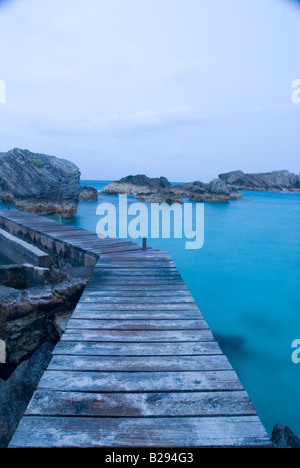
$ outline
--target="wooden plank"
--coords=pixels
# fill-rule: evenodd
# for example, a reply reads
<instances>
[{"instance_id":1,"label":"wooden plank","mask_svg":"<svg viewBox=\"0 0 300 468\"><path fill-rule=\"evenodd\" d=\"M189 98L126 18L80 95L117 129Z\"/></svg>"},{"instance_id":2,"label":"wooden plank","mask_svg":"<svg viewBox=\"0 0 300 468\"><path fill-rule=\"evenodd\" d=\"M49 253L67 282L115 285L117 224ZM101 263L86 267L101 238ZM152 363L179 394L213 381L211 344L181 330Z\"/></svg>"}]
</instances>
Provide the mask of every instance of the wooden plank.
<instances>
[{"instance_id":1,"label":"wooden plank","mask_svg":"<svg viewBox=\"0 0 300 468\"><path fill-rule=\"evenodd\" d=\"M209 371L143 372L120 372L116 371L112 372L72 371L54 371L46 370L41 379L39 385L40 389L44 388L48 389L64 391L99 392L142 392L197 391L238 390L244 390L235 372L230 370L222 371Z\"/></svg>"},{"instance_id":2,"label":"wooden plank","mask_svg":"<svg viewBox=\"0 0 300 468\"><path fill-rule=\"evenodd\" d=\"M105 248L100 247L98 248L93 248L92 250L96 253L100 254L104 253L108 254L109 253L113 253L124 252L129 251L142 250L142 246L141 246L133 244L132 245L115 247L114 246Z\"/></svg>"},{"instance_id":3,"label":"wooden plank","mask_svg":"<svg viewBox=\"0 0 300 468\"><path fill-rule=\"evenodd\" d=\"M99 285L96 284L91 287L89 283L87 284L86 289L89 293L89 294L93 292L98 293L105 292L109 291L111 295L112 294L124 293L135 294L135 293L140 294L146 292L152 293L156 294L160 296L172 294L184 294L182 293L190 294L190 293L187 287L183 282L178 285L177 284L163 285L156 284L154 283L150 285L138 285L136 284L134 288L128 288L127 284L113 285L108 282L108 283L103 286L102 281Z\"/></svg>"},{"instance_id":4,"label":"wooden plank","mask_svg":"<svg viewBox=\"0 0 300 468\"><path fill-rule=\"evenodd\" d=\"M246 392L242 391L222 392L213 392L151 393L97 393L65 392L46 390L37 390L34 395L25 413L26 415L87 417L92 415L99 417L155 417L178 416L183 417L196 416L206 417L210 416L257 415Z\"/></svg>"},{"instance_id":5,"label":"wooden plank","mask_svg":"<svg viewBox=\"0 0 300 468\"><path fill-rule=\"evenodd\" d=\"M175 447L241 447L256 446L261 447L270 446L270 441L257 416L214 417L206 418L199 417L183 418L179 417L161 418L90 418L25 416L22 420L10 444L10 448L21 446L26 447L111 447Z\"/></svg>"},{"instance_id":6,"label":"wooden plank","mask_svg":"<svg viewBox=\"0 0 300 468\"><path fill-rule=\"evenodd\" d=\"M199 311L197 305L192 303L177 303L171 304L165 303L159 304L161 303L156 303L150 304L146 303L142 304L136 303L129 304L125 303L114 304L104 303L89 300L89 298L84 296L81 300L81 303L86 303L90 304L93 303L98 304L97 310L109 310L113 309L115 311L137 310L142 310L147 311L145 310L153 311L158 310L163 311L161 310L170 311L177 310Z\"/></svg>"},{"instance_id":7,"label":"wooden plank","mask_svg":"<svg viewBox=\"0 0 300 468\"><path fill-rule=\"evenodd\" d=\"M166 269L177 269L173 261L166 260L162 260L158 261L158 260L153 261L149 259L147 260L137 260L135 259L119 261L115 261L111 259L107 260L102 260L101 258L96 265L94 272L100 271L104 269L110 269L115 270L121 268L132 269L130 268L143 269L147 268Z\"/></svg>"},{"instance_id":8,"label":"wooden plank","mask_svg":"<svg viewBox=\"0 0 300 468\"><path fill-rule=\"evenodd\" d=\"M91 300L87 302L93 302L104 304L139 304L176 304L195 304L194 299L190 296L182 296L176 297L175 294L173 296L161 297L157 295L153 296L123 297L112 295L107 297L99 295L98 296L98 292L91 292L87 290L83 295L82 298Z\"/></svg>"},{"instance_id":9,"label":"wooden plank","mask_svg":"<svg viewBox=\"0 0 300 468\"><path fill-rule=\"evenodd\" d=\"M134 288L128 288L128 283L122 284L112 284L112 282L108 282L104 285L102 282L91 285L90 285L89 281L85 289L89 294L95 292L95 293L108 291L115 294L127 292L131 294L131 293L142 293L144 292L155 293L161 296L165 295L174 294L174 296L178 293L190 293L186 285L182 282L178 284L173 283L167 284L158 284L154 283L148 284L136 284L135 282Z\"/></svg>"},{"instance_id":10,"label":"wooden plank","mask_svg":"<svg viewBox=\"0 0 300 468\"><path fill-rule=\"evenodd\" d=\"M133 343L131 342L97 342L59 341L53 352L53 355L60 354L64 355L91 356L175 356L192 355L196 356L205 355L219 355L223 353L216 341L196 342L160 342L158 347L156 342Z\"/></svg>"},{"instance_id":11,"label":"wooden plank","mask_svg":"<svg viewBox=\"0 0 300 468\"><path fill-rule=\"evenodd\" d=\"M139 269L135 268L129 269L131 268L119 268L117 271L116 269L104 268L100 271L93 272L92 278L100 281L104 277L108 278L115 277L124 277L128 276L130 277L139 276L148 277L146 276L161 277L168 277L172 279L175 278L181 278L180 274L176 269L170 268L159 268L161 269L155 268L140 268Z\"/></svg>"},{"instance_id":12,"label":"wooden plank","mask_svg":"<svg viewBox=\"0 0 300 468\"><path fill-rule=\"evenodd\" d=\"M94 290L91 288L87 288L87 295L90 297L101 298L101 300L107 300L112 298L118 300L123 300L128 301L132 299L138 301L142 299L150 301L157 298L161 298L163 300L178 301L182 298L184 302L188 301L195 302L191 294L186 290L173 290L172 288L167 290L166 288L152 290L152 289L139 288L138 290L129 290L128 288L122 289L103 289L100 285L99 288L94 288ZM76 305L79 306L80 302Z\"/></svg>"},{"instance_id":13,"label":"wooden plank","mask_svg":"<svg viewBox=\"0 0 300 468\"><path fill-rule=\"evenodd\" d=\"M146 372L159 371L192 371L225 370L233 370L227 358L223 355L214 356L210 355L202 356L132 356L108 356L69 356L55 355L48 366L48 370L85 371L103 371L107 372L118 371L142 371Z\"/></svg>"},{"instance_id":14,"label":"wooden plank","mask_svg":"<svg viewBox=\"0 0 300 468\"><path fill-rule=\"evenodd\" d=\"M208 330L198 330L194 331L188 330L183 330L149 331L129 331L107 330L103 331L99 330L85 330L79 331L67 329L60 340L65 341L91 341L130 342L178 342L176 343L191 341L209 341L213 340L212 333Z\"/></svg>"},{"instance_id":15,"label":"wooden plank","mask_svg":"<svg viewBox=\"0 0 300 468\"><path fill-rule=\"evenodd\" d=\"M76 308L72 315L72 319L107 319L116 320L120 319L125 320L149 320L147 319L156 320L189 320L193 319L198 320L202 318L201 312L197 311L127 311L122 311L108 310L103 311L99 310L91 304L91 306L84 308ZM85 303L87 306L89 305Z\"/></svg>"},{"instance_id":16,"label":"wooden plank","mask_svg":"<svg viewBox=\"0 0 300 468\"><path fill-rule=\"evenodd\" d=\"M87 288L97 288L108 285L113 286L119 286L123 285L129 287L144 286L148 287L162 285L174 286L178 286L183 287L183 282L181 278L159 277L155 276L139 277L140 276L132 277L128 276L120 277L115 276L111 277L104 277L99 280L96 279L92 276L89 281Z\"/></svg>"},{"instance_id":17,"label":"wooden plank","mask_svg":"<svg viewBox=\"0 0 300 468\"><path fill-rule=\"evenodd\" d=\"M66 326L68 330L76 329L79 330L87 330L85 329L94 330L208 330L209 328L207 324L203 319L195 320L181 320L179 319L175 320L155 319L157 320L145 319L141 320L137 319L132 320L124 319L109 319L111 318L103 319L81 319L71 318Z\"/></svg>"}]
</instances>

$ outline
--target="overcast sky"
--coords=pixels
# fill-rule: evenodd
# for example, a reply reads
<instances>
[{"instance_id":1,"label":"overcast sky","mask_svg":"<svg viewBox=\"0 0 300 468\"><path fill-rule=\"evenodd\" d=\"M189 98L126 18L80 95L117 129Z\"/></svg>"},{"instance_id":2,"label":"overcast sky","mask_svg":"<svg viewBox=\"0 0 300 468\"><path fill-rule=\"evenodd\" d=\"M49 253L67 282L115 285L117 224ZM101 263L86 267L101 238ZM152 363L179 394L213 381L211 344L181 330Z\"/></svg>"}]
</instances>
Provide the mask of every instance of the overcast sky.
<instances>
[{"instance_id":1,"label":"overcast sky","mask_svg":"<svg viewBox=\"0 0 300 468\"><path fill-rule=\"evenodd\" d=\"M285 0L0 0L0 78L6 81L7 103L0 105L0 152L19 147L70 159L80 167L83 178L113 180L129 174L144 173L150 176L165 176L174 181L210 180L222 172L239 169L250 173L284 168L299 173L300 137L300 105L291 103L292 81L300 77L299 55L300 35L300 3Z\"/></svg>"}]
</instances>

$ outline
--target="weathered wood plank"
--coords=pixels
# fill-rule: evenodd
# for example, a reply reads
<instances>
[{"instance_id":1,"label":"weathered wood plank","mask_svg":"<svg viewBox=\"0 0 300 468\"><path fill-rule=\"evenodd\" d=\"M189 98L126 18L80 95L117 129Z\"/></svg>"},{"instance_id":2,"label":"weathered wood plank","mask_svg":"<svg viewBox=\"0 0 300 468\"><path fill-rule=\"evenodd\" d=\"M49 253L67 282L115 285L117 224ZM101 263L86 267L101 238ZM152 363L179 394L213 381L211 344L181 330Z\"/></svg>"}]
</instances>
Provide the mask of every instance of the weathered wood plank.
<instances>
[{"instance_id":1,"label":"weathered wood plank","mask_svg":"<svg viewBox=\"0 0 300 468\"><path fill-rule=\"evenodd\" d=\"M158 347L156 342L133 343L131 342L97 342L59 341L53 352L53 355L60 354L64 355L113 356L175 356L192 355L196 356L203 355L219 355L223 353L216 341L194 342L160 342Z\"/></svg>"},{"instance_id":2,"label":"weathered wood plank","mask_svg":"<svg viewBox=\"0 0 300 468\"><path fill-rule=\"evenodd\" d=\"M208 330L209 328L207 324L203 319L197 320L169 320L159 319L153 320L149 319L137 320L139 319L132 320L124 319L120 320L116 319L82 319L71 318L67 325L67 329L70 330L74 329L81 330L89 329L90 330Z\"/></svg>"},{"instance_id":3,"label":"weathered wood plank","mask_svg":"<svg viewBox=\"0 0 300 468\"><path fill-rule=\"evenodd\" d=\"M190 303L185 304L179 303L169 304L171 303L155 304L156 303L150 304L146 303L144 304L134 303L130 304L122 303L118 304L110 303L112 304L107 303L95 302L90 301L88 297L82 297L82 303L92 304L97 304L97 310L102 310L102 311L114 309L112 310L117 311L121 311L134 310L138 311L140 310L147 311L145 310L152 311L158 310L163 311L163 310L168 311L199 311L199 310L196 304Z\"/></svg>"},{"instance_id":4,"label":"weathered wood plank","mask_svg":"<svg viewBox=\"0 0 300 468\"><path fill-rule=\"evenodd\" d=\"M48 370L95 371L103 371L107 372L116 371L142 371L146 372L159 371L192 371L225 370L233 370L228 360L224 355L190 356L120 356L116 357L112 356L70 356L54 355L48 367Z\"/></svg>"},{"instance_id":5,"label":"weathered wood plank","mask_svg":"<svg viewBox=\"0 0 300 468\"><path fill-rule=\"evenodd\" d=\"M183 417L196 416L206 417L210 416L257 415L246 392L242 391L220 392L209 392L129 393L97 393L65 392L46 390L37 390L26 411L25 415L58 416L71 416L126 417L154 417L178 416Z\"/></svg>"},{"instance_id":6,"label":"weathered wood plank","mask_svg":"<svg viewBox=\"0 0 300 468\"><path fill-rule=\"evenodd\" d=\"M129 293L129 296L132 292L133 296L136 293L140 294L146 292L157 294L161 296L171 294L177 295L177 294L190 294L190 293L185 283L165 285L160 285L154 283L150 285L137 285L133 288L128 288L127 284L123 285L113 285L108 283L104 286L101 281L100 285L95 284L92 288L88 283L86 287L86 291L90 293L94 292L97 293L105 292L109 291L110 294L118 294Z\"/></svg>"},{"instance_id":7,"label":"weathered wood plank","mask_svg":"<svg viewBox=\"0 0 300 468\"><path fill-rule=\"evenodd\" d=\"M29 447L123 447L242 447L255 446L262 447L271 445L269 439L257 416L214 417L206 418L199 417L185 418L178 417L166 418L81 418L26 416L21 422L10 444L11 449L18 446Z\"/></svg>"},{"instance_id":8,"label":"weathered wood plank","mask_svg":"<svg viewBox=\"0 0 300 468\"><path fill-rule=\"evenodd\" d=\"M244 390L235 372L230 370L222 371L207 371L145 372L120 372L116 371L112 372L72 371L54 371L46 370L41 379L39 385L39 389L44 388L63 391L102 392L142 392L197 391L236 390Z\"/></svg>"},{"instance_id":9,"label":"weathered wood plank","mask_svg":"<svg viewBox=\"0 0 300 468\"><path fill-rule=\"evenodd\" d=\"M103 304L152 304L195 304L195 302L191 296L182 296L176 297L174 294L173 296L161 297L159 295L151 296L123 297L119 297L114 295L108 296L101 296L96 292L91 292L88 290L82 295L82 299L91 300L87 302L97 302Z\"/></svg>"},{"instance_id":10,"label":"weathered wood plank","mask_svg":"<svg viewBox=\"0 0 300 468\"><path fill-rule=\"evenodd\" d=\"M103 331L99 330L85 330L79 331L67 329L60 340L65 341L91 341L130 342L177 342L179 347L180 342L195 341L211 341L214 339L210 330L195 330L197 331L183 330L147 331L129 331L107 330Z\"/></svg>"},{"instance_id":11,"label":"weathered wood plank","mask_svg":"<svg viewBox=\"0 0 300 468\"><path fill-rule=\"evenodd\" d=\"M189 293L187 286L183 282L178 284L173 283L167 284L158 284L154 283L150 284L135 284L133 288L128 288L128 284L112 284L112 282L108 282L104 285L101 281L100 283L96 283L92 286L88 283L85 290L89 293L95 292L95 293L108 291L116 294L126 292L141 293L146 292L159 294L161 296L170 294L185 293Z\"/></svg>"},{"instance_id":12,"label":"weathered wood plank","mask_svg":"<svg viewBox=\"0 0 300 468\"><path fill-rule=\"evenodd\" d=\"M108 285L112 286L121 285L125 285L128 287L142 286L163 285L168 285L173 287L175 285L181 286L184 284L182 279L178 278L174 278L158 276L149 276L142 277L136 276L132 277L128 276L120 277L115 276L110 278L106 276L98 280L92 276L89 281L88 286L89 288L94 287L100 287Z\"/></svg>"},{"instance_id":13,"label":"weathered wood plank","mask_svg":"<svg viewBox=\"0 0 300 468\"><path fill-rule=\"evenodd\" d=\"M103 311L99 310L92 304L87 308L76 308L72 315L72 319L107 319L116 320L120 319L125 320L145 320L149 319L154 320L192 320L198 320L202 318L201 312L197 311L155 311L151 310L145 311L116 311L112 309Z\"/></svg>"},{"instance_id":14,"label":"weathered wood plank","mask_svg":"<svg viewBox=\"0 0 300 468\"><path fill-rule=\"evenodd\" d=\"M96 272L93 272L92 278L100 281L104 278L118 277L132 277L136 276L149 277L147 276L154 277L169 277L170 279L177 278L181 278L181 276L177 270L172 268L163 268L157 269L159 268L154 268L148 267L150 268L138 268L140 269L135 268L129 269L131 268L119 268L116 272L116 269L104 268L100 271Z\"/></svg>"},{"instance_id":15,"label":"weathered wood plank","mask_svg":"<svg viewBox=\"0 0 300 468\"><path fill-rule=\"evenodd\" d=\"M164 288L151 290L145 289L140 288L139 290L128 290L128 288L122 289L120 290L116 288L114 289L102 289L102 287L92 289L87 287L85 295L89 297L95 297L95 299L101 298L101 300L108 300L113 299L121 301L121 300L128 301L139 301L143 300L150 301L156 300L159 298L166 301L173 302L195 302L192 296L188 291L184 290L175 290L172 288L168 289ZM82 305L80 301L77 305L78 306Z\"/></svg>"}]
</instances>

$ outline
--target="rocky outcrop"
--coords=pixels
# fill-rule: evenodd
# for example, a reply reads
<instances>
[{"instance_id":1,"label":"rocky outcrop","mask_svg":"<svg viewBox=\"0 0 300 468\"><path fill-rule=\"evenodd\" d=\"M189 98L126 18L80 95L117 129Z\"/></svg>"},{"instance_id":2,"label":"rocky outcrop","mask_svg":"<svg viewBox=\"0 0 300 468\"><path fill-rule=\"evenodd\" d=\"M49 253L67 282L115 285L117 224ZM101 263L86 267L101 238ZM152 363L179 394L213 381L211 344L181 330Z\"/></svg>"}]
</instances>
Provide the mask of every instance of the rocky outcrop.
<instances>
[{"instance_id":1,"label":"rocky outcrop","mask_svg":"<svg viewBox=\"0 0 300 468\"><path fill-rule=\"evenodd\" d=\"M0 448L6 448L16 429L24 413L41 378L49 363L52 356L52 352L54 345L49 343L45 343L37 349L30 359L23 362L18 366L10 377L6 381L0 380Z\"/></svg>"},{"instance_id":2,"label":"rocky outcrop","mask_svg":"<svg viewBox=\"0 0 300 468\"><path fill-rule=\"evenodd\" d=\"M142 201L173 204L171 203L183 203L183 198L189 198L190 200L202 202L227 202L231 199L241 198L242 196L232 189L229 189L224 182L218 179L213 180L210 184L206 185L198 181L190 183L175 185L171 185L169 181L164 177L157 179L151 179L143 175L125 177L117 182L113 182L103 189L101 193L112 194L128 194L133 195L138 199Z\"/></svg>"},{"instance_id":3,"label":"rocky outcrop","mask_svg":"<svg viewBox=\"0 0 300 468\"><path fill-rule=\"evenodd\" d=\"M133 176L131 175L111 183L102 190L102 193L107 194L115 195L120 194L124 194L138 196L144 195L147 196L152 194L156 192L161 192L162 190L170 188L171 186L170 182L164 177L156 178L150 178L144 175L137 175Z\"/></svg>"},{"instance_id":4,"label":"rocky outcrop","mask_svg":"<svg viewBox=\"0 0 300 468\"><path fill-rule=\"evenodd\" d=\"M32 354L36 348L46 341L56 342L60 336L59 319L61 314L71 313L79 300L86 283L82 278L73 278L64 273L30 265L13 265L0 267L0 338L6 342L7 362L11 364L17 364L24 358Z\"/></svg>"},{"instance_id":5,"label":"rocky outcrop","mask_svg":"<svg viewBox=\"0 0 300 468\"><path fill-rule=\"evenodd\" d=\"M80 189L79 197L79 201L97 201L98 199L98 194L97 190L93 187L87 186L85 186Z\"/></svg>"},{"instance_id":6,"label":"rocky outcrop","mask_svg":"<svg viewBox=\"0 0 300 468\"><path fill-rule=\"evenodd\" d=\"M141 201L149 202L166 203L171 204L177 202L181 203L183 202L182 198L171 191L172 187L170 183L165 177L155 178L150 178L144 175L137 175L133 176L131 175L110 184L102 190L102 193L114 195L121 194L133 195L136 198Z\"/></svg>"},{"instance_id":7,"label":"rocky outcrop","mask_svg":"<svg viewBox=\"0 0 300 468\"><path fill-rule=\"evenodd\" d=\"M140 200L150 202L163 202L171 204L177 202L182 203L184 198L198 202L219 202L224 203L242 198L238 190L283 191L300 191L300 176L288 171L275 171L267 173L255 174L246 174L240 170L222 174L208 184L197 181L183 184L173 185L164 177L156 179L151 179L143 175L129 176L110 184L102 190L102 193L109 194L126 194L133 195Z\"/></svg>"},{"instance_id":8,"label":"rocky outcrop","mask_svg":"<svg viewBox=\"0 0 300 468\"><path fill-rule=\"evenodd\" d=\"M80 189L80 172L77 166L69 161L46 155L33 153L27 150L18 149L14 149L5 153L0 153L0 199L6 202L14 203L19 209L40 214L46 214L57 213L65 217L75 216L77 210L77 206Z\"/></svg>"},{"instance_id":9,"label":"rocky outcrop","mask_svg":"<svg viewBox=\"0 0 300 468\"><path fill-rule=\"evenodd\" d=\"M276 171L265 173L258 173L246 174L241 171L234 171L219 175L219 179L223 181L229 188L236 190L272 191L300 191L300 176L285 170L280 171Z\"/></svg>"},{"instance_id":10,"label":"rocky outcrop","mask_svg":"<svg viewBox=\"0 0 300 468\"><path fill-rule=\"evenodd\" d=\"M215 179L206 185L199 181L197 181L190 183L178 185L172 187L171 191L179 196L186 197L192 201L203 202L219 202L224 203L237 199L242 198L242 195L235 190L229 188L221 179Z\"/></svg>"},{"instance_id":11,"label":"rocky outcrop","mask_svg":"<svg viewBox=\"0 0 300 468\"><path fill-rule=\"evenodd\" d=\"M271 439L273 443L276 448L300 448L300 440L292 431L288 426L284 427L278 424L274 426L272 433L272 437Z\"/></svg>"}]
</instances>

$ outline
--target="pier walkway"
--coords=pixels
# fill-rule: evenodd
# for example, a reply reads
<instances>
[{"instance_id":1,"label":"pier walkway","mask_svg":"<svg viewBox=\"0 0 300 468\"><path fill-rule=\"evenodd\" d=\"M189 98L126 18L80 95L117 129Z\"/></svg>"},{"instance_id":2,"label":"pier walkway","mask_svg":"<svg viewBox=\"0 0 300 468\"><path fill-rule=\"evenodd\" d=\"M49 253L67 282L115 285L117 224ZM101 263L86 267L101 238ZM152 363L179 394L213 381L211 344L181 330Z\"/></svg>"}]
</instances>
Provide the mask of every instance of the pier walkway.
<instances>
[{"instance_id":1,"label":"pier walkway","mask_svg":"<svg viewBox=\"0 0 300 468\"><path fill-rule=\"evenodd\" d=\"M53 357L41 380L10 444L10 448L27 447L242 447L268 447L271 443L238 377L220 348L168 253L151 249L143 250L141 246L128 241L98 238L95 233L72 227L41 217L14 210L8 211L0 210L0 227L18 232L16 226L69 246L82 249L98 259L89 281L61 339L54 349Z\"/></svg>"}]
</instances>

